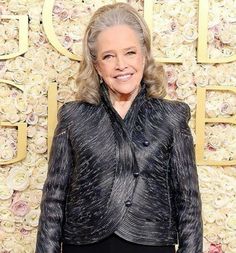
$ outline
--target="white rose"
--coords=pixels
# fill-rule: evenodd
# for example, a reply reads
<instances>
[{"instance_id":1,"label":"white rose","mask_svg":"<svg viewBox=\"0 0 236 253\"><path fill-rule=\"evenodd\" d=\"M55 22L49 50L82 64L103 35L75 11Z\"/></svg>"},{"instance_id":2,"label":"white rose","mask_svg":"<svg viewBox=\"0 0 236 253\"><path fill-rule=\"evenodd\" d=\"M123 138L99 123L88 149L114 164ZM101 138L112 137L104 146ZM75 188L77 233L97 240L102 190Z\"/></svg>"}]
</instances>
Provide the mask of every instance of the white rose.
<instances>
[{"instance_id":1,"label":"white rose","mask_svg":"<svg viewBox=\"0 0 236 253\"><path fill-rule=\"evenodd\" d=\"M18 167L16 167L12 169L9 174L6 181L7 182L7 186L11 189L18 190L18 191L22 191L26 189L29 185L29 176L26 170L22 168Z\"/></svg>"},{"instance_id":2,"label":"white rose","mask_svg":"<svg viewBox=\"0 0 236 253\"><path fill-rule=\"evenodd\" d=\"M7 40L5 44L6 50L7 53L11 53L19 51L18 50L18 43L14 40L11 39Z\"/></svg>"},{"instance_id":3,"label":"white rose","mask_svg":"<svg viewBox=\"0 0 236 253\"><path fill-rule=\"evenodd\" d=\"M13 159L14 155L15 157L15 152L10 145L5 145L3 150L1 150L1 155L0 157L4 160L6 161L9 160Z\"/></svg>"},{"instance_id":4,"label":"white rose","mask_svg":"<svg viewBox=\"0 0 236 253\"><path fill-rule=\"evenodd\" d=\"M179 87L176 90L177 97L180 99L185 99L190 96L194 94L195 94L196 90L196 86L192 85L183 85Z\"/></svg>"},{"instance_id":5,"label":"white rose","mask_svg":"<svg viewBox=\"0 0 236 253\"><path fill-rule=\"evenodd\" d=\"M7 39L16 39L18 34L17 28L17 24L12 24L8 25L6 30L5 33L7 37Z\"/></svg>"},{"instance_id":6,"label":"white rose","mask_svg":"<svg viewBox=\"0 0 236 253\"><path fill-rule=\"evenodd\" d=\"M64 73L64 71L62 71L62 72L57 74L56 79L57 83L62 84L64 84L65 85L68 81L69 76Z\"/></svg>"},{"instance_id":7,"label":"white rose","mask_svg":"<svg viewBox=\"0 0 236 253\"><path fill-rule=\"evenodd\" d=\"M201 196L203 204L209 204L213 201L214 197L213 195L209 193L209 189L208 191L207 189L208 193L204 194L201 195L203 196ZM207 183L203 184L204 183L199 184L201 185L201 192L205 193L204 192L206 191L203 190L203 186L204 184L207 188L208 184Z\"/></svg>"},{"instance_id":8,"label":"white rose","mask_svg":"<svg viewBox=\"0 0 236 253\"><path fill-rule=\"evenodd\" d=\"M34 189L42 190L43 188L44 183L46 178L47 177L43 175L39 175L36 177L32 177L31 180L31 188Z\"/></svg>"},{"instance_id":9,"label":"white rose","mask_svg":"<svg viewBox=\"0 0 236 253\"><path fill-rule=\"evenodd\" d=\"M44 70L45 64L44 60L40 57L35 58L32 62L32 69L35 71L40 71L38 72L42 71L43 68Z\"/></svg>"},{"instance_id":10,"label":"white rose","mask_svg":"<svg viewBox=\"0 0 236 253\"><path fill-rule=\"evenodd\" d=\"M202 70L200 70L195 72L194 73L194 83L198 86L199 86L203 87L208 85L209 83L209 77L208 73Z\"/></svg>"},{"instance_id":11,"label":"white rose","mask_svg":"<svg viewBox=\"0 0 236 253\"><path fill-rule=\"evenodd\" d=\"M28 228L29 228L30 226L31 227L30 231L33 227L37 227L38 226L38 222L40 211L38 210L31 210L25 217L23 225L23 227L27 230L28 230L30 229L26 229ZM25 228L26 226L27 228L26 228Z\"/></svg>"},{"instance_id":12,"label":"white rose","mask_svg":"<svg viewBox=\"0 0 236 253\"><path fill-rule=\"evenodd\" d=\"M211 44L210 44L208 48L209 54L209 58L212 59L221 58L222 54L220 49L215 48L215 46Z\"/></svg>"},{"instance_id":13,"label":"white rose","mask_svg":"<svg viewBox=\"0 0 236 253\"><path fill-rule=\"evenodd\" d=\"M54 63L53 62L55 69L59 72L60 72L66 69L67 68L69 68L71 64L71 60L67 57L65 56L61 56L57 59L56 59Z\"/></svg>"},{"instance_id":14,"label":"white rose","mask_svg":"<svg viewBox=\"0 0 236 253\"><path fill-rule=\"evenodd\" d=\"M43 102L39 104L34 108L35 113L39 116L43 116L46 117L47 115L48 105L43 103Z\"/></svg>"},{"instance_id":15,"label":"white rose","mask_svg":"<svg viewBox=\"0 0 236 253\"><path fill-rule=\"evenodd\" d=\"M195 40L197 39L198 35L196 28L196 26L192 24L188 23L186 24L185 24L183 28L183 32L184 40L187 42L191 43Z\"/></svg>"},{"instance_id":16,"label":"white rose","mask_svg":"<svg viewBox=\"0 0 236 253\"><path fill-rule=\"evenodd\" d=\"M219 105L219 110L222 115L226 115L231 116L234 114L234 108L231 104L227 102L224 102Z\"/></svg>"},{"instance_id":17,"label":"white rose","mask_svg":"<svg viewBox=\"0 0 236 253\"><path fill-rule=\"evenodd\" d=\"M9 188L6 184L2 183L0 185L0 199L2 200L6 200L10 198L11 198L11 197L13 193L13 189L9 189ZM1 182L3 182L2 180Z\"/></svg>"},{"instance_id":18,"label":"white rose","mask_svg":"<svg viewBox=\"0 0 236 253\"><path fill-rule=\"evenodd\" d=\"M3 220L2 219L0 226L0 228L4 231L8 233L14 233L15 229L15 223L13 221Z\"/></svg>"},{"instance_id":19,"label":"white rose","mask_svg":"<svg viewBox=\"0 0 236 253\"><path fill-rule=\"evenodd\" d=\"M182 72L178 73L177 82L176 80L176 85L179 87L185 85L183 86L193 84L193 75L187 71L180 71Z\"/></svg>"},{"instance_id":20,"label":"white rose","mask_svg":"<svg viewBox=\"0 0 236 253\"><path fill-rule=\"evenodd\" d=\"M34 151L37 153L43 154L44 153L47 151L47 142L46 138L42 137L38 137L40 138L36 138L35 141L35 147Z\"/></svg>"},{"instance_id":21,"label":"white rose","mask_svg":"<svg viewBox=\"0 0 236 253\"><path fill-rule=\"evenodd\" d=\"M21 199L29 203L30 207L34 209L39 207L41 201L42 193L42 188L40 189L34 189L32 188L28 191L26 191L22 192ZM32 176L31 178L31 182L32 184ZM33 178L34 180L35 178L35 177ZM34 186L34 185L35 184L31 185ZM45 181L45 178L44 179Z\"/></svg>"},{"instance_id":22,"label":"white rose","mask_svg":"<svg viewBox=\"0 0 236 253\"><path fill-rule=\"evenodd\" d=\"M219 25L221 18L220 20L220 16L219 9L217 8L211 8L208 13L208 28L211 28L215 26Z\"/></svg>"},{"instance_id":23,"label":"white rose","mask_svg":"<svg viewBox=\"0 0 236 253\"><path fill-rule=\"evenodd\" d=\"M5 208L1 207L0 210L0 221L3 220L7 221L11 221L14 220L14 217L12 213L9 209L10 208Z\"/></svg>"},{"instance_id":24,"label":"white rose","mask_svg":"<svg viewBox=\"0 0 236 253\"><path fill-rule=\"evenodd\" d=\"M28 77L28 82L29 84L34 86L34 88L32 90L34 93L37 89L40 95L40 85L42 85L43 76L40 74L34 74L30 73ZM35 87L38 86L38 88ZM36 93L35 95L37 96ZM32 95L34 95L33 93Z\"/></svg>"},{"instance_id":25,"label":"white rose","mask_svg":"<svg viewBox=\"0 0 236 253\"><path fill-rule=\"evenodd\" d=\"M229 198L223 193L219 194L221 193L218 193L214 200L213 206L216 208L221 208L227 205L229 201Z\"/></svg>"},{"instance_id":26,"label":"white rose","mask_svg":"<svg viewBox=\"0 0 236 253\"><path fill-rule=\"evenodd\" d=\"M230 214L228 218L227 217L225 224L226 222L226 228L231 231L235 231L236 229L236 214Z\"/></svg>"},{"instance_id":27,"label":"white rose","mask_svg":"<svg viewBox=\"0 0 236 253\"><path fill-rule=\"evenodd\" d=\"M14 104L18 111L19 110L21 112L26 112L27 110L28 105L27 102L26 98L18 97L18 98L14 100Z\"/></svg>"},{"instance_id":28,"label":"white rose","mask_svg":"<svg viewBox=\"0 0 236 253\"><path fill-rule=\"evenodd\" d=\"M21 165L22 163L21 167L25 169L26 171L27 169L28 168L35 167L35 163L39 157L41 155L37 154L31 150L29 149L28 153L27 151L27 155L26 158L22 161Z\"/></svg>"},{"instance_id":29,"label":"white rose","mask_svg":"<svg viewBox=\"0 0 236 253\"><path fill-rule=\"evenodd\" d=\"M209 118L212 118L217 117L218 113L217 114L217 109L214 105L210 104L207 103L206 106L206 113Z\"/></svg>"},{"instance_id":30,"label":"white rose","mask_svg":"<svg viewBox=\"0 0 236 253\"><path fill-rule=\"evenodd\" d=\"M25 244L24 246L20 244L16 243L15 242L14 247L11 251L11 253L25 253L28 251L25 251Z\"/></svg>"},{"instance_id":31,"label":"white rose","mask_svg":"<svg viewBox=\"0 0 236 253\"><path fill-rule=\"evenodd\" d=\"M15 0L10 0L8 4L9 11L10 9L12 12L19 13L23 13L23 12L27 13L28 9L27 11L27 5L25 1L23 0L20 1L22 2L19 2Z\"/></svg>"},{"instance_id":32,"label":"white rose","mask_svg":"<svg viewBox=\"0 0 236 253\"><path fill-rule=\"evenodd\" d=\"M2 241L2 245L5 250L10 251L14 248L15 243L15 239L13 235L12 234L8 234L8 236Z\"/></svg>"},{"instance_id":33,"label":"white rose","mask_svg":"<svg viewBox=\"0 0 236 253\"><path fill-rule=\"evenodd\" d=\"M221 30L219 34L219 37L222 42L222 43L226 44L230 44L232 40L232 33L231 31L226 28L228 27L223 27L226 29Z\"/></svg>"},{"instance_id":34,"label":"white rose","mask_svg":"<svg viewBox=\"0 0 236 253\"><path fill-rule=\"evenodd\" d=\"M26 120L27 124L34 125L36 125L38 121L38 116L34 113L30 113L29 115L28 113Z\"/></svg>"}]
</instances>

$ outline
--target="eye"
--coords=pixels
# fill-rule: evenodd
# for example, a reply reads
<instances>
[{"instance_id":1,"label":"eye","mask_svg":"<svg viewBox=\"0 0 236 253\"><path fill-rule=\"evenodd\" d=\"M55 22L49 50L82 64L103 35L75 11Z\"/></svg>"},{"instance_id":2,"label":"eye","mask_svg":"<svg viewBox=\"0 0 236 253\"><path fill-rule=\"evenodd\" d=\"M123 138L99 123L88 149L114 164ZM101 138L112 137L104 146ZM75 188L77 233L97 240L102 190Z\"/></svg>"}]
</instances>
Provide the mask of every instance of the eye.
<instances>
[{"instance_id":1,"label":"eye","mask_svg":"<svg viewBox=\"0 0 236 253\"><path fill-rule=\"evenodd\" d=\"M129 55L133 55L137 53L134 51L129 51L125 54Z\"/></svg>"},{"instance_id":2,"label":"eye","mask_svg":"<svg viewBox=\"0 0 236 253\"><path fill-rule=\"evenodd\" d=\"M106 60L110 59L114 56L110 54L106 55L104 55L102 59L105 60Z\"/></svg>"}]
</instances>

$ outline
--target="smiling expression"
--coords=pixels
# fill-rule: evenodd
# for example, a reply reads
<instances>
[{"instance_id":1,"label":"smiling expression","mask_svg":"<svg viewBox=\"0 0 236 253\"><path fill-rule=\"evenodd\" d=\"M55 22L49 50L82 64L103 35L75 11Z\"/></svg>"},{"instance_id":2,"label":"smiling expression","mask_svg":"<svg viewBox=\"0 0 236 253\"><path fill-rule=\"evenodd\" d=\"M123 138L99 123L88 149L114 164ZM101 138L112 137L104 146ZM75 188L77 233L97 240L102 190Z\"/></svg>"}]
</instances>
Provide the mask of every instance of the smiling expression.
<instances>
[{"instance_id":1,"label":"smiling expression","mask_svg":"<svg viewBox=\"0 0 236 253\"><path fill-rule=\"evenodd\" d=\"M136 32L127 25L116 25L111 27L107 28L98 35L97 40L96 46L97 52L97 59L95 65L95 67L98 73L102 78L108 87L110 95L118 97L135 97L139 91L140 85L141 80L142 80L145 62L145 58L140 43L139 39Z\"/></svg>"}]
</instances>

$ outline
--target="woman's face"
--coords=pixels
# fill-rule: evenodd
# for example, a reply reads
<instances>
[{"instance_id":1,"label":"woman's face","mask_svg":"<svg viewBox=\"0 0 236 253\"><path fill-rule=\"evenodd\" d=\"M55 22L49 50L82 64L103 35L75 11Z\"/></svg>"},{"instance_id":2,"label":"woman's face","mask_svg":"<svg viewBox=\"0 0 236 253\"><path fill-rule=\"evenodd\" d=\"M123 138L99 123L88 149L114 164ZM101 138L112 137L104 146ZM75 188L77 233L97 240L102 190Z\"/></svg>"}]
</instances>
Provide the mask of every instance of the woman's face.
<instances>
[{"instance_id":1,"label":"woman's face","mask_svg":"<svg viewBox=\"0 0 236 253\"><path fill-rule=\"evenodd\" d=\"M95 64L95 67L97 71L107 85L111 94L120 97L135 96L138 92L140 87L140 83L143 76L144 67L145 63L145 58L136 32L126 25L116 25L106 29L99 34L97 38L96 48L97 52L97 60Z\"/></svg>"}]
</instances>

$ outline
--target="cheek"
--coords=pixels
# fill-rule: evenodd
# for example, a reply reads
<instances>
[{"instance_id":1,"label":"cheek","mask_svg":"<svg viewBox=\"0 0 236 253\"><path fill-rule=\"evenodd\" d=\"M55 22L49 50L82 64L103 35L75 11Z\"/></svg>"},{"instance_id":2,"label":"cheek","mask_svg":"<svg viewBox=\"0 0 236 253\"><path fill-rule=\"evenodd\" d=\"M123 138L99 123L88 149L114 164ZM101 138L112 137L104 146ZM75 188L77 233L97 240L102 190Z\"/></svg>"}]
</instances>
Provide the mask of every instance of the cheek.
<instances>
[{"instance_id":1,"label":"cheek","mask_svg":"<svg viewBox=\"0 0 236 253\"><path fill-rule=\"evenodd\" d=\"M99 74L103 77L108 76L109 76L110 73L111 75L111 68L109 66L105 66L101 64L102 65L99 65L98 69L97 69Z\"/></svg>"}]
</instances>

